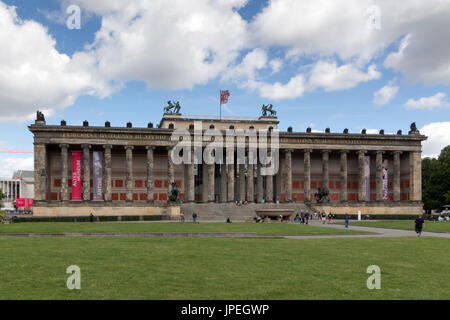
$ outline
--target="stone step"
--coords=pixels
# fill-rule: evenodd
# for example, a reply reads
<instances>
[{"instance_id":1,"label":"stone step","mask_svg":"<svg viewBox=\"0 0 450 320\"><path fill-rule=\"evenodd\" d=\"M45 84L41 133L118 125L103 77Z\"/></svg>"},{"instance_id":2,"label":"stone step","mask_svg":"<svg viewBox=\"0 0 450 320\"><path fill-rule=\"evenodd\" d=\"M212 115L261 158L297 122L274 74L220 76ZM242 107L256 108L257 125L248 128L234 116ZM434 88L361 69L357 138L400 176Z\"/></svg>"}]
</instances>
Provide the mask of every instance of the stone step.
<instances>
[{"instance_id":1,"label":"stone step","mask_svg":"<svg viewBox=\"0 0 450 320\"><path fill-rule=\"evenodd\" d=\"M260 209L270 209L274 208L285 209L294 209L297 214L301 210L306 211L310 211L310 208L303 203L287 203L277 204L273 203L257 204L253 203L249 204L237 205L234 203L222 203L224 204L216 203L212 204L204 203L185 203L180 205L187 221L191 221L193 212L197 213L198 221L224 221L229 218L233 221L252 221L256 216L255 210Z\"/></svg>"}]
</instances>

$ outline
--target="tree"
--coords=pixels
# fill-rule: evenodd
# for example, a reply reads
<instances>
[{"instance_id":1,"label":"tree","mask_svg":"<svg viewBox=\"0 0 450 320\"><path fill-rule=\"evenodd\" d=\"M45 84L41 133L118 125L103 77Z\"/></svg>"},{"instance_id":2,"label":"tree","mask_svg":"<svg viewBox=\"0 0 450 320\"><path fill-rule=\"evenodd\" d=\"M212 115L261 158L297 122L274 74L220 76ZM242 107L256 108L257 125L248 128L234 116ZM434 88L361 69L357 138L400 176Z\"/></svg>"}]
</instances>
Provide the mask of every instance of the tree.
<instances>
[{"instance_id":1,"label":"tree","mask_svg":"<svg viewBox=\"0 0 450 320\"><path fill-rule=\"evenodd\" d=\"M437 209L446 204L450 204L450 145L442 149L438 159L434 159L426 158L422 160L422 196L424 204L424 209L427 210Z\"/></svg>"},{"instance_id":2,"label":"tree","mask_svg":"<svg viewBox=\"0 0 450 320\"><path fill-rule=\"evenodd\" d=\"M0 207L3 207L3 202L2 201L5 197L5 196L2 191L2 189L0 189Z\"/></svg>"}]
</instances>

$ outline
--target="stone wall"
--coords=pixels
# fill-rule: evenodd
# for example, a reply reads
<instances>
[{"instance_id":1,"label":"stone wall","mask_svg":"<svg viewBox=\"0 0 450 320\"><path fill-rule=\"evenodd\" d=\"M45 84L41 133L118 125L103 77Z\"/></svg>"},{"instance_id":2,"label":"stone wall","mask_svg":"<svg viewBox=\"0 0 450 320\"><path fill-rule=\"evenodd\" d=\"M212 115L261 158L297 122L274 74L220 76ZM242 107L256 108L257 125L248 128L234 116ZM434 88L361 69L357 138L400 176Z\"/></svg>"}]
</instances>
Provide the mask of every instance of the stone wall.
<instances>
[{"instance_id":1,"label":"stone wall","mask_svg":"<svg viewBox=\"0 0 450 320\"><path fill-rule=\"evenodd\" d=\"M89 216L91 212L96 216L132 216L155 215L162 215L174 219L179 217L180 211L180 206L157 206L145 205L139 206L135 204L131 205L111 205L107 206L103 205L97 205L92 203L88 204L79 203L81 204L48 204L44 206L33 206L33 216L44 216L48 217L63 216Z\"/></svg>"}]
</instances>

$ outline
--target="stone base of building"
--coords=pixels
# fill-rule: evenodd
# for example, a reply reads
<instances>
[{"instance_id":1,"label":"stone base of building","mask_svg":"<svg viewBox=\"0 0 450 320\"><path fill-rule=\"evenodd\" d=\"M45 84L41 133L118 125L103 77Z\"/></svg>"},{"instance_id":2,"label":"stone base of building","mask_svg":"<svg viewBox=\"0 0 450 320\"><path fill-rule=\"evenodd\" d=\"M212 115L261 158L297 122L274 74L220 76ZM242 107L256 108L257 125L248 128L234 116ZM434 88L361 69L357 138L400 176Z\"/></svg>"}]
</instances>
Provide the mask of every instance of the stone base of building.
<instances>
[{"instance_id":1,"label":"stone base of building","mask_svg":"<svg viewBox=\"0 0 450 320\"><path fill-rule=\"evenodd\" d=\"M130 204L126 203L112 203L110 204L90 202L89 203L77 202L71 203L41 203L33 204L33 216L46 217L80 216L88 216L92 213L96 216L133 216L160 215L170 219L178 219L180 214L180 205L154 205L143 203L134 203Z\"/></svg>"},{"instance_id":2,"label":"stone base of building","mask_svg":"<svg viewBox=\"0 0 450 320\"><path fill-rule=\"evenodd\" d=\"M423 202L349 202L347 203L313 203L309 206L314 210L321 212L323 211L327 213L342 214L348 213L349 214L357 214L360 210L362 215L369 214L401 215L403 214L408 215L423 214Z\"/></svg>"},{"instance_id":3,"label":"stone base of building","mask_svg":"<svg viewBox=\"0 0 450 320\"><path fill-rule=\"evenodd\" d=\"M124 202L118 203L90 202L86 203L82 202L73 202L65 203L57 202L53 203L49 202L33 203L33 215L42 217L71 216L89 216L91 212L96 216L131 216L162 215L165 219L176 220L180 220L180 209L185 213L186 220L191 220L193 212L197 213L199 221L225 221L228 217L233 221L251 221L256 215L256 209L263 209L277 208L284 209L294 209L297 213L301 210L305 211L314 210L321 212L340 214L348 213L351 214L357 214L359 210L362 214L411 215L423 213L423 202L359 202L337 203L311 203L307 205L301 202L283 203L278 204L274 203L252 203L244 205L237 205L234 203L184 203L177 205L153 205L145 203L128 203Z\"/></svg>"}]
</instances>

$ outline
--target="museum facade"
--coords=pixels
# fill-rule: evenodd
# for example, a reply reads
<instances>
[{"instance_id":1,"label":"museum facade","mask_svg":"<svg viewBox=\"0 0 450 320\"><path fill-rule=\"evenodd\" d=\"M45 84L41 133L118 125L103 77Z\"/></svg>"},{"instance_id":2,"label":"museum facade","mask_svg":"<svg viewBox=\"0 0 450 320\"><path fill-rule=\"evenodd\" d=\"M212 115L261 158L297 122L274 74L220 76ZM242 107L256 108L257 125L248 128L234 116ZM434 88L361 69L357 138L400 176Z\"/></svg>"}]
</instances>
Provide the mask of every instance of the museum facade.
<instances>
[{"instance_id":1,"label":"museum facade","mask_svg":"<svg viewBox=\"0 0 450 320\"><path fill-rule=\"evenodd\" d=\"M61 120L61 125L48 125L39 111L36 122L28 127L34 136L35 185L34 215L47 216L83 216L93 212L97 215L146 215L159 214L177 218L180 208L189 212L207 208L212 212L232 212L245 211L242 206L236 207L236 202L242 203L249 211L257 207L284 206L338 213L355 212L382 214L414 214L422 212L421 177L421 143L426 139L412 124L409 133L385 134L382 129L378 134L356 133L333 133L328 129L323 132L295 132L290 126L285 133L278 130L279 120L273 116L263 116L258 118L197 116L166 113L155 128L150 122L146 128L134 128L130 122L123 127L112 127L108 121L104 126L90 126L86 120L82 126L72 126ZM223 149L214 148L212 152L217 158L217 151L222 154L221 160L208 164L201 157L211 145L218 142L223 134ZM173 160L175 149L178 156L191 152L189 158L195 160L182 163ZM172 202L169 198L173 191L174 183L177 188L177 200ZM271 165L276 168L268 174L263 170ZM231 153L224 145L236 147ZM189 142L180 151L181 141ZM240 132L240 134L226 136L231 132Z\"/></svg>"}]
</instances>

